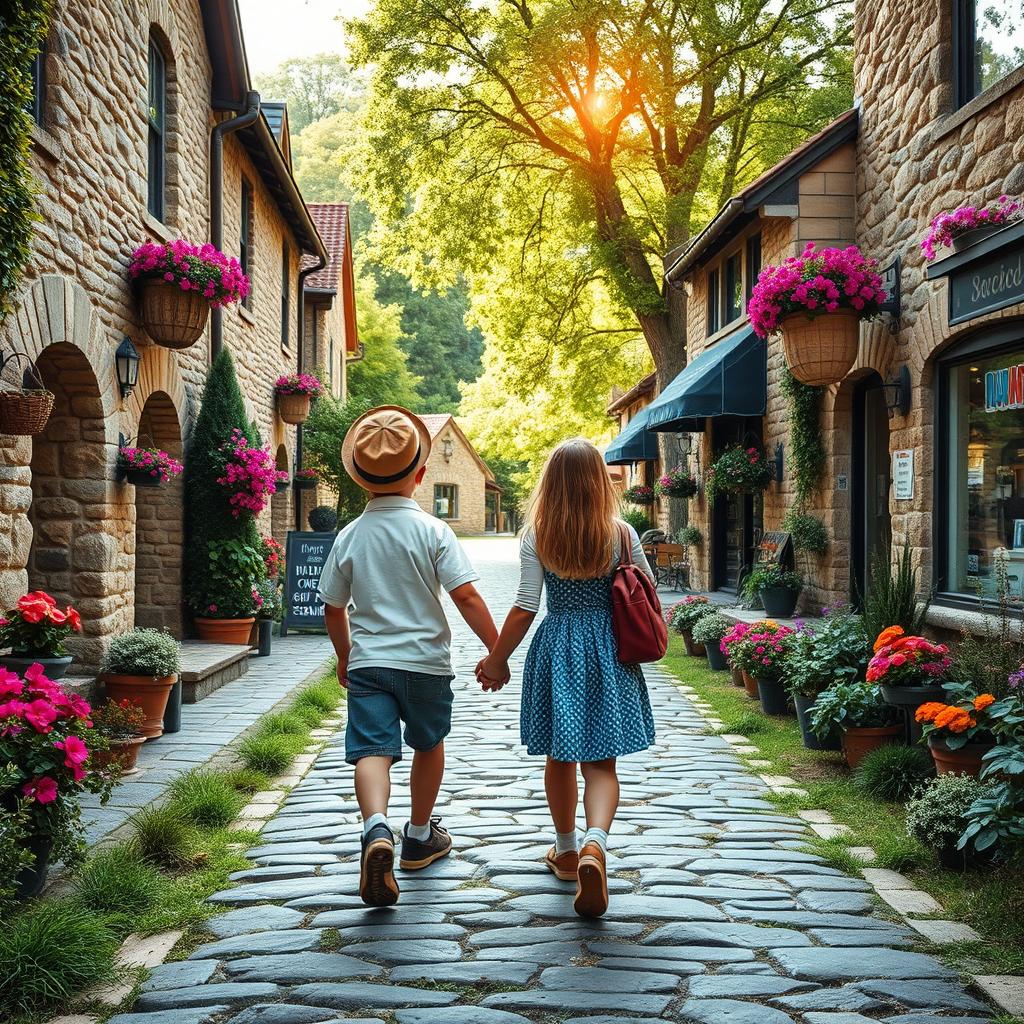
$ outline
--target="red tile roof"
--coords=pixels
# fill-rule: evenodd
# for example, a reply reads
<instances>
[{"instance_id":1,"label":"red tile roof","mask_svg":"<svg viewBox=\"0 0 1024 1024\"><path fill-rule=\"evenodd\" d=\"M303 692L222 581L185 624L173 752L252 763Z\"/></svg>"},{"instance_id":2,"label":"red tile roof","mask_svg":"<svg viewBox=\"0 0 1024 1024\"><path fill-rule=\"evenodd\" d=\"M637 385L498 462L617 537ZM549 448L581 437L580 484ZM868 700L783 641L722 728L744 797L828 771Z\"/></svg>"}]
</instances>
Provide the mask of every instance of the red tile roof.
<instances>
[{"instance_id":1,"label":"red tile roof","mask_svg":"<svg viewBox=\"0 0 1024 1024\"><path fill-rule=\"evenodd\" d=\"M448 422L453 418L451 414L419 414L419 417L427 427L432 439L436 437Z\"/></svg>"},{"instance_id":2,"label":"red tile roof","mask_svg":"<svg viewBox=\"0 0 1024 1024\"><path fill-rule=\"evenodd\" d=\"M329 254L329 261L327 266L306 278L306 288L340 291L340 283L347 240L348 222L348 203L326 203L322 204L308 203L307 207ZM303 262L306 267L315 263L312 257L305 257Z\"/></svg>"}]
</instances>

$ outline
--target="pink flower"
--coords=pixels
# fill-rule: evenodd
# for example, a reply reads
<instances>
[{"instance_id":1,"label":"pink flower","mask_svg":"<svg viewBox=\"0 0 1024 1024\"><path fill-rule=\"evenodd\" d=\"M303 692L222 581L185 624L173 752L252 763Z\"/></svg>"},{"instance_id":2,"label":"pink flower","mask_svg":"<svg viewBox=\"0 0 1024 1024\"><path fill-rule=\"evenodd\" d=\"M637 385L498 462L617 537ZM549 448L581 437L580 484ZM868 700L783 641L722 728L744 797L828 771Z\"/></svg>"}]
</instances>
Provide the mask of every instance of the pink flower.
<instances>
[{"instance_id":1,"label":"pink flower","mask_svg":"<svg viewBox=\"0 0 1024 1024\"><path fill-rule=\"evenodd\" d=\"M89 755L88 747L79 737L71 735L63 741L54 742L55 749L64 750L65 758L64 763L66 767L72 768L83 764Z\"/></svg>"},{"instance_id":2,"label":"pink flower","mask_svg":"<svg viewBox=\"0 0 1024 1024\"><path fill-rule=\"evenodd\" d=\"M4 668L0 668L0 700L13 696L20 696L24 691L24 684L20 677L15 673Z\"/></svg>"},{"instance_id":3,"label":"pink flower","mask_svg":"<svg viewBox=\"0 0 1024 1024\"><path fill-rule=\"evenodd\" d=\"M41 776L22 786L22 791L25 796L42 804L52 803L56 800L58 789L56 781L51 776Z\"/></svg>"},{"instance_id":4,"label":"pink flower","mask_svg":"<svg viewBox=\"0 0 1024 1024\"><path fill-rule=\"evenodd\" d=\"M25 705L24 717L33 727L37 732L45 734L51 731L53 723L58 717L58 712L49 701L42 699L37 699Z\"/></svg>"}]
</instances>

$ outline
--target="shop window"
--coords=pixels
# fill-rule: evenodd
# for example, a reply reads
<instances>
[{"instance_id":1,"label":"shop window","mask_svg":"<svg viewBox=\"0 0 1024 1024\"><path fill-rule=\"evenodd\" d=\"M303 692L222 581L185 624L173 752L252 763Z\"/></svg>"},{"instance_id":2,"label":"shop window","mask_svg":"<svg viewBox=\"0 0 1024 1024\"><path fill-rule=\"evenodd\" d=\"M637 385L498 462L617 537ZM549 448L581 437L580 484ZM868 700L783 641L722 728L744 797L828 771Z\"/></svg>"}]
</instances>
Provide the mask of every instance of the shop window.
<instances>
[{"instance_id":1,"label":"shop window","mask_svg":"<svg viewBox=\"0 0 1024 1024\"><path fill-rule=\"evenodd\" d=\"M30 65L31 93L27 105L27 110L37 125L43 127L46 111L46 46L45 41Z\"/></svg>"},{"instance_id":2,"label":"shop window","mask_svg":"<svg viewBox=\"0 0 1024 1024\"><path fill-rule=\"evenodd\" d=\"M242 299L242 304L247 308L251 308L252 300L252 283L253 269L252 265L253 223L253 190L249 182L243 178L241 183L240 216L239 259L242 270L250 278L250 292Z\"/></svg>"},{"instance_id":3,"label":"shop window","mask_svg":"<svg viewBox=\"0 0 1024 1024\"><path fill-rule=\"evenodd\" d=\"M707 335L709 336L717 332L720 326L720 302L719 273L716 269L707 274Z\"/></svg>"},{"instance_id":4,"label":"shop window","mask_svg":"<svg viewBox=\"0 0 1024 1024\"><path fill-rule=\"evenodd\" d=\"M944 416L944 437L940 435L939 495L948 495L948 507L942 499L937 504L941 522L939 576L940 589L952 595L997 597L1004 572L1010 597L1024 598L1024 338L1011 348L973 352L952 358L942 366Z\"/></svg>"},{"instance_id":5,"label":"shop window","mask_svg":"<svg viewBox=\"0 0 1024 1024\"><path fill-rule=\"evenodd\" d=\"M147 206L149 213L159 220L163 220L165 209L165 183L166 179L165 148L167 81L165 56L156 42L151 37L149 45L148 88L148 191Z\"/></svg>"},{"instance_id":6,"label":"shop window","mask_svg":"<svg viewBox=\"0 0 1024 1024\"><path fill-rule=\"evenodd\" d=\"M284 243L282 249L281 292L281 343L283 348L288 348L290 343L290 254L288 244Z\"/></svg>"},{"instance_id":7,"label":"shop window","mask_svg":"<svg viewBox=\"0 0 1024 1024\"><path fill-rule=\"evenodd\" d=\"M459 518L458 507L458 486L453 484L434 484L434 516L443 519L455 519Z\"/></svg>"},{"instance_id":8,"label":"shop window","mask_svg":"<svg viewBox=\"0 0 1024 1024\"><path fill-rule=\"evenodd\" d=\"M1024 9L1019 0L953 0L953 31L957 102L962 105L968 102L1024 63Z\"/></svg>"},{"instance_id":9,"label":"shop window","mask_svg":"<svg viewBox=\"0 0 1024 1024\"><path fill-rule=\"evenodd\" d=\"M745 301L748 303L760 272L762 263L761 246L761 235L758 233L748 238L746 246L746 270Z\"/></svg>"}]
</instances>

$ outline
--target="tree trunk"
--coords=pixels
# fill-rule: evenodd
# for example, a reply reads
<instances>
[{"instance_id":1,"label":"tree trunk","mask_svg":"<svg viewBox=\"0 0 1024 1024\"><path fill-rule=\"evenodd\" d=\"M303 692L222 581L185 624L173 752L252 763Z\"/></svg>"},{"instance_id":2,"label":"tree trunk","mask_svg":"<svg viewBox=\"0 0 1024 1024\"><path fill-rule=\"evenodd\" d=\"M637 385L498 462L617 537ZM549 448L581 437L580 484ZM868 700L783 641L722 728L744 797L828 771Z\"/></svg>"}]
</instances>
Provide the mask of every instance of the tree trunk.
<instances>
[{"instance_id":1,"label":"tree trunk","mask_svg":"<svg viewBox=\"0 0 1024 1024\"><path fill-rule=\"evenodd\" d=\"M670 344L663 365L656 363L659 391L663 390L687 364L687 297L685 291L666 282L665 286L667 310L666 319ZM683 445L683 454L680 453L676 435L671 433L661 433L660 446L663 468L668 469L686 462L689 449L688 435ZM680 529L688 524L688 504L686 500L673 499L668 501L668 533L673 540Z\"/></svg>"}]
</instances>

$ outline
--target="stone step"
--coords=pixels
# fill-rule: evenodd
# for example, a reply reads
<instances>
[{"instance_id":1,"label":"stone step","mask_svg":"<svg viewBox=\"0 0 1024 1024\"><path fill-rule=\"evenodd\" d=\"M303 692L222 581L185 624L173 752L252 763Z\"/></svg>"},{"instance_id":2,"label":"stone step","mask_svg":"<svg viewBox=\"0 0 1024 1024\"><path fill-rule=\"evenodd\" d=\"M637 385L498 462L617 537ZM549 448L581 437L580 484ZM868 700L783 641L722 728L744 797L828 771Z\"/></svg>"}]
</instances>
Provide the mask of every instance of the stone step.
<instances>
[{"instance_id":1,"label":"stone step","mask_svg":"<svg viewBox=\"0 0 1024 1024\"><path fill-rule=\"evenodd\" d=\"M240 645L216 644L188 640L182 643L181 660L182 701L186 704L194 704L204 699L221 687L245 674L248 670L248 663L252 648Z\"/></svg>"}]
</instances>

